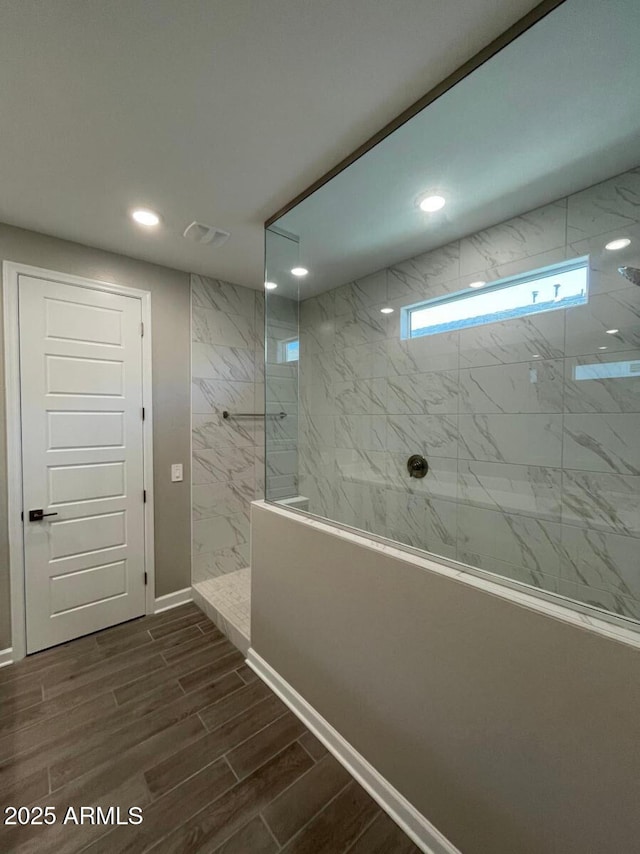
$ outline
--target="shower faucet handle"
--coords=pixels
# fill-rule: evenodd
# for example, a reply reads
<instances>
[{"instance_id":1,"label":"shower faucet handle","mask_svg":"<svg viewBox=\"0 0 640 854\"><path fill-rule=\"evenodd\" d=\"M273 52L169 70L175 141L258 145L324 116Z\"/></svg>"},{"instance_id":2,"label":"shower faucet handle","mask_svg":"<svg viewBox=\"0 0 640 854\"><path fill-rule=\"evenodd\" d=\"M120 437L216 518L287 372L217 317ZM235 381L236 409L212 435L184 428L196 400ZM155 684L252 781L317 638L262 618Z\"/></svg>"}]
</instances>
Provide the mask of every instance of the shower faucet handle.
<instances>
[{"instance_id":1,"label":"shower faucet handle","mask_svg":"<svg viewBox=\"0 0 640 854\"><path fill-rule=\"evenodd\" d=\"M421 478L425 477L429 468L426 458L419 454L415 454L410 456L407 462L407 469L410 477Z\"/></svg>"}]
</instances>

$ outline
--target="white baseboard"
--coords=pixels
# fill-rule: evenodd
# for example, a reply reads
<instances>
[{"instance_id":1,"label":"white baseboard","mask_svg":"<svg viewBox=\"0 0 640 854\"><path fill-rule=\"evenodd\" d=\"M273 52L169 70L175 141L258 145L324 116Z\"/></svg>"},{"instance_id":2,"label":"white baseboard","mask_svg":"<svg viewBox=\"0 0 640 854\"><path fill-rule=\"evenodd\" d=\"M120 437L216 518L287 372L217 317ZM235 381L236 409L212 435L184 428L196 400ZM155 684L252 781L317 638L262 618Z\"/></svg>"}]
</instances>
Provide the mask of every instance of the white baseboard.
<instances>
[{"instance_id":1,"label":"white baseboard","mask_svg":"<svg viewBox=\"0 0 640 854\"><path fill-rule=\"evenodd\" d=\"M158 597L155 600L154 614L165 611L183 604L192 601L192 593L191 586L178 591Z\"/></svg>"},{"instance_id":2,"label":"white baseboard","mask_svg":"<svg viewBox=\"0 0 640 854\"><path fill-rule=\"evenodd\" d=\"M0 667L3 667L12 663L13 663L13 648L8 648L0 651Z\"/></svg>"},{"instance_id":3,"label":"white baseboard","mask_svg":"<svg viewBox=\"0 0 640 854\"><path fill-rule=\"evenodd\" d=\"M254 671L283 701L291 710L317 737L357 781L363 786L380 806L425 854L460 854L459 850L450 842L350 744L287 682L264 660L253 649L249 649L247 663Z\"/></svg>"}]
</instances>

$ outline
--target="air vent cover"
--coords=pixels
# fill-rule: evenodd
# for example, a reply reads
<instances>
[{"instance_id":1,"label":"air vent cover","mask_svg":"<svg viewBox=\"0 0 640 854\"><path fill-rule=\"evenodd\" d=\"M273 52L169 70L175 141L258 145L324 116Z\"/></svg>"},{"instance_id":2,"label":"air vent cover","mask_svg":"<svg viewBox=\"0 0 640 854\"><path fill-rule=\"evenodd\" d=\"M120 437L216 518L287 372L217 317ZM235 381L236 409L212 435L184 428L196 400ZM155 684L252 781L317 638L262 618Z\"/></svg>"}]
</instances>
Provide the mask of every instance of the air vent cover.
<instances>
[{"instance_id":1,"label":"air vent cover","mask_svg":"<svg viewBox=\"0 0 640 854\"><path fill-rule=\"evenodd\" d=\"M194 221L185 230L183 234L184 237L200 244L208 244L215 248L220 246L225 243L230 236L230 233L219 228Z\"/></svg>"}]
</instances>

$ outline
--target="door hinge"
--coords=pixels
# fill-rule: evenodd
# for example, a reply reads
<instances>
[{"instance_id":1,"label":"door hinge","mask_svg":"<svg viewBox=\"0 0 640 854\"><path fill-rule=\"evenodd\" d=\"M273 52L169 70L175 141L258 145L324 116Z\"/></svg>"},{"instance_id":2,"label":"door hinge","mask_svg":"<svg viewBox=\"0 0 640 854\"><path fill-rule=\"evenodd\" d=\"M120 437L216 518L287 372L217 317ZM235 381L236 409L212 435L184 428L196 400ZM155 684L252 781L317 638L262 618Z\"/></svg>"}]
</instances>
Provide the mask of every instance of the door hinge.
<instances>
[{"instance_id":1,"label":"door hinge","mask_svg":"<svg viewBox=\"0 0 640 854\"><path fill-rule=\"evenodd\" d=\"M144 322L141 322L140 326L141 328L141 337L144 337Z\"/></svg>"},{"instance_id":2,"label":"door hinge","mask_svg":"<svg viewBox=\"0 0 640 854\"><path fill-rule=\"evenodd\" d=\"M142 419L144 422L145 418L145 407L142 407Z\"/></svg>"},{"instance_id":3,"label":"door hinge","mask_svg":"<svg viewBox=\"0 0 640 854\"><path fill-rule=\"evenodd\" d=\"M143 503L146 503L147 497L147 492L145 488L143 491Z\"/></svg>"},{"instance_id":4,"label":"door hinge","mask_svg":"<svg viewBox=\"0 0 640 854\"><path fill-rule=\"evenodd\" d=\"M144 583L146 587L148 583L148 575L146 571L144 574Z\"/></svg>"},{"instance_id":5,"label":"door hinge","mask_svg":"<svg viewBox=\"0 0 640 854\"><path fill-rule=\"evenodd\" d=\"M21 515L21 521L24 521L24 513L22 510Z\"/></svg>"}]
</instances>

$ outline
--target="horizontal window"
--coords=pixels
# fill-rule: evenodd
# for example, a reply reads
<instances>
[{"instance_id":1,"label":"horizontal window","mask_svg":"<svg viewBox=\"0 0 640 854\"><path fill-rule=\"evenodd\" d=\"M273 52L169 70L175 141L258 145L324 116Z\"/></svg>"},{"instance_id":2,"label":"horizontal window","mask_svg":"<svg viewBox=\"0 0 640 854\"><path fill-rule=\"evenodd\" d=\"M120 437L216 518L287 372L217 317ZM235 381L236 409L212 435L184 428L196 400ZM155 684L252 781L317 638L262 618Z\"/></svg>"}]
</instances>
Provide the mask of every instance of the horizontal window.
<instances>
[{"instance_id":1,"label":"horizontal window","mask_svg":"<svg viewBox=\"0 0 640 854\"><path fill-rule=\"evenodd\" d=\"M576 366L574 370L574 376L575 380L595 380L640 377L640 360L624 361L599 363L580 365Z\"/></svg>"},{"instance_id":2,"label":"horizontal window","mask_svg":"<svg viewBox=\"0 0 640 854\"><path fill-rule=\"evenodd\" d=\"M402 308L402 338L411 338L453 331L479 325L504 321L542 312L585 304L588 300L588 256L561 264L532 271L513 277L492 282L485 285Z\"/></svg>"},{"instance_id":3,"label":"horizontal window","mask_svg":"<svg viewBox=\"0 0 640 854\"><path fill-rule=\"evenodd\" d=\"M293 339L283 340L278 342L278 362L297 362L299 359L299 339Z\"/></svg>"}]
</instances>

